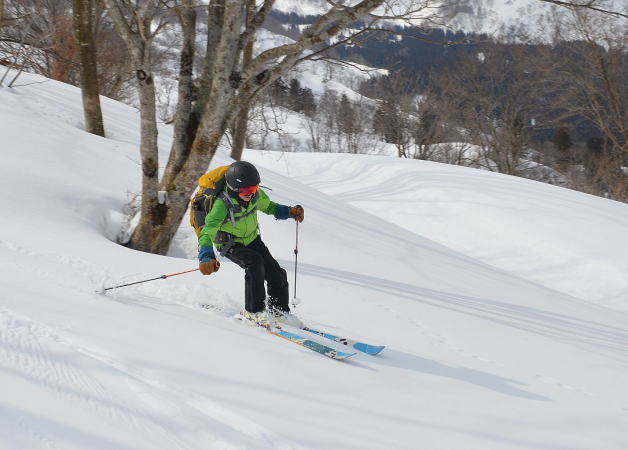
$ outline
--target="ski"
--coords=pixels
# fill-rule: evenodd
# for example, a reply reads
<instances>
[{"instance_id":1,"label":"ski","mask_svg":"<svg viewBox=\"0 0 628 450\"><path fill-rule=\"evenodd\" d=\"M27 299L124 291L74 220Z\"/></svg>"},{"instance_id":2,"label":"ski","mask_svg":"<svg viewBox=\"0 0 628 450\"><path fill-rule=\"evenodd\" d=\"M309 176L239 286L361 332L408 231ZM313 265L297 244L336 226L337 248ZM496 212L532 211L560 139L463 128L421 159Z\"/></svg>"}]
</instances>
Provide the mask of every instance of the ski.
<instances>
[{"instance_id":1,"label":"ski","mask_svg":"<svg viewBox=\"0 0 628 450\"><path fill-rule=\"evenodd\" d=\"M345 352L332 348L283 329L277 326L272 327L262 327L267 329L270 334L277 336L302 346L323 355L336 360L343 360L357 354Z\"/></svg>"},{"instance_id":2,"label":"ski","mask_svg":"<svg viewBox=\"0 0 628 450\"><path fill-rule=\"evenodd\" d=\"M340 351L299 335L285 330L277 325L264 325L245 319L241 313L235 317L239 320L249 322L262 328L273 335L287 340L335 360L343 360L357 354Z\"/></svg>"},{"instance_id":3,"label":"ski","mask_svg":"<svg viewBox=\"0 0 628 450\"><path fill-rule=\"evenodd\" d=\"M305 326L301 328L301 329L322 337L344 345L349 346L359 351L367 354L372 356L380 353L386 346L378 346L372 345L357 341L347 338L337 336L329 333Z\"/></svg>"}]
</instances>

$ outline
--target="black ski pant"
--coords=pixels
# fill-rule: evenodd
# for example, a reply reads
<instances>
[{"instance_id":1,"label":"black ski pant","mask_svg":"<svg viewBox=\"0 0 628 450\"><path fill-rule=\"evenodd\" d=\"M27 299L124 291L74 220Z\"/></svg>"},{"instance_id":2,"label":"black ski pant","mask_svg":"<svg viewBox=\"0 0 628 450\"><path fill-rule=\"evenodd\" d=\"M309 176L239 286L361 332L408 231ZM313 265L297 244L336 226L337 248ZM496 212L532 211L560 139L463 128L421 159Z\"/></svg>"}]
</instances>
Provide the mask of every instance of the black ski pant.
<instances>
[{"instance_id":1,"label":"black ski pant","mask_svg":"<svg viewBox=\"0 0 628 450\"><path fill-rule=\"evenodd\" d=\"M264 283L267 282L268 302L268 307L289 313L289 288L286 272L273 257L259 236L247 246L237 243L229 250L225 256L245 270L245 309L252 313L264 311L266 295Z\"/></svg>"}]
</instances>

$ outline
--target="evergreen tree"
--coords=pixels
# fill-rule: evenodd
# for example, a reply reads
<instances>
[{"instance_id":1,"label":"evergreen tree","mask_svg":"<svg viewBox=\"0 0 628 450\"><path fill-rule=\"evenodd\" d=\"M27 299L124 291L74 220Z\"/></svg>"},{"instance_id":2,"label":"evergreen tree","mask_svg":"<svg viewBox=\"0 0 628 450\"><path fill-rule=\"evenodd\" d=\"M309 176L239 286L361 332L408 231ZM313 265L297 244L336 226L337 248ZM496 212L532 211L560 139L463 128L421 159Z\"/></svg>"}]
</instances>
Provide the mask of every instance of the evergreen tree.
<instances>
[{"instance_id":1,"label":"evergreen tree","mask_svg":"<svg viewBox=\"0 0 628 450\"><path fill-rule=\"evenodd\" d=\"M387 116L383 100L382 102L378 102L378 105L374 113L373 118L372 128L373 132L383 137L385 133L386 123L386 116Z\"/></svg>"},{"instance_id":2,"label":"evergreen tree","mask_svg":"<svg viewBox=\"0 0 628 450\"><path fill-rule=\"evenodd\" d=\"M433 144L440 142L443 138L441 123L440 119L435 112L431 111L429 106L422 105L420 119L411 124L411 131L417 151L414 157L418 159L429 159L431 149Z\"/></svg>"},{"instance_id":3,"label":"evergreen tree","mask_svg":"<svg viewBox=\"0 0 628 450\"><path fill-rule=\"evenodd\" d=\"M315 98L313 92L310 88L303 88L300 90L300 94L298 98L298 106L299 110L310 117L314 115L316 111L316 103Z\"/></svg>"},{"instance_id":4,"label":"evergreen tree","mask_svg":"<svg viewBox=\"0 0 628 450\"><path fill-rule=\"evenodd\" d=\"M356 132L357 126L357 120L355 111L351 103L346 94L343 94L339 103L338 110L338 122L339 130L343 133L348 134L352 134Z\"/></svg>"},{"instance_id":5,"label":"evergreen tree","mask_svg":"<svg viewBox=\"0 0 628 450\"><path fill-rule=\"evenodd\" d=\"M316 103L314 95L311 89L302 87L300 83L297 79L291 79L288 87L283 80L274 84L273 88L273 92L280 97L285 97L285 101L282 104L296 112L305 114L311 117L316 111Z\"/></svg>"},{"instance_id":6,"label":"evergreen tree","mask_svg":"<svg viewBox=\"0 0 628 450\"><path fill-rule=\"evenodd\" d=\"M587 139L587 148L589 155L594 156L598 156L602 154L604 150L605 145L603 137L595 136Z\"/></svg>"},{"instance_id":7,"label":"evergreen tree","mask_svg":"<svg viewBox=\"0 0 628 450\"><path fill-rule=\"evenodd\" d=\"M299 96L301 92L301 86L298 80L294 78L290 80L288 93L289 99L289 104L292 109L297 112L301 112L299 105Z\"/></svg>"},{"instance_id":8,"label":"evergreen tree","mask_svg":"<svg viewBox=\"0 0 628 450\"><path fill-rule=\"evenodd\" d=\"M564 126L557 129L553 139L554 146L557 151L559 155L560 160L565 161L570 161L569 151L573 146L573 142L570 135L568 130Z\"/></svg>"},{"instance_id":9,"label":"evergreen tree","mask_svg":"<svg viewBox=\"0 0 628 450\"><path fill-rule=\"evenodd\" d=\"M561 127L556 130L553 141L556 149L560 152L565 152L572 148L573 142L570 135L568 129Z\"/></svg>"},{"instance_id":10,"label":"evergreen tree","mask_svg":"<svg viewBox=\"0 0 628 450\"><path fill-rule=\"evenodd\" d=\"M272 84L269 90L271 96L275 103L283 105L288 95L289 88L284 79L280 77Z\"/></svg>"},{"instance_id":11,"label":"evergreen tree","mask_svg":"<svg viewBox=\"0 0 628 450\"><path fill-rule=\"evenodd\" d=\"M386 142L396 144L400 143L403 139L403 120L401 111L391 96L385 100L380 102L375 112L373 120L373 131L383 137Z\"/></svg>"}]
</instances>

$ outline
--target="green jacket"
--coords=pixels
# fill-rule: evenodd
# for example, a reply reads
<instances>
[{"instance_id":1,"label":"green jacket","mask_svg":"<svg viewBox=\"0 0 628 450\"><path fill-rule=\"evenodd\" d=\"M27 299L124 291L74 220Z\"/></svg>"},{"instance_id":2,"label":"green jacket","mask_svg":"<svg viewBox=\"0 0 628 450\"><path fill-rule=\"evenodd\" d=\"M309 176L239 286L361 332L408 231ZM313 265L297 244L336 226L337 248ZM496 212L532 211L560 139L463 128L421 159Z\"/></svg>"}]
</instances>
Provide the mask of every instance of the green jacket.
<instances>
[{"instance_id":1,"label":"green jacket","mask_svg":"<svg viewBox=\"0 0 628 450\"><path fill-rule=\"evenodd\" d=\"M205 219L205 224L198 239L200 246L206 250L214 245L218 250L222 246L222 242L216 242L216 237L219 231L227 233L233 236L235 242L248 246L259 234L257 215L258 210L270 215L274 215L278 219L287 219L289 210L288 206L278 204L272 201L263 190L259 189L246 207L242 207L236 198L229 198L234 208L234 214L235 224L231 219L231 215L221 196L216 199L211 210Z\"/></svg>"}]
</instances>

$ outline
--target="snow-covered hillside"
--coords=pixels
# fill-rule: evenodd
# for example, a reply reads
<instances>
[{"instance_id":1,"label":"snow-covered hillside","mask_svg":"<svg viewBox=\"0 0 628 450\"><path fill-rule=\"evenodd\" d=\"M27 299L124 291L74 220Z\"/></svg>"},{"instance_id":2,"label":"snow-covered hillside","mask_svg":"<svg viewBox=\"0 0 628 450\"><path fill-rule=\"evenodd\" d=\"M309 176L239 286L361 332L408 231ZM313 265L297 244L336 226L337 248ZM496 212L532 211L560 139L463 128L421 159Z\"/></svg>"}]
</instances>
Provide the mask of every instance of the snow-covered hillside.
<instances>
[{"instance_id":1,"label":"snow-covered hillside","mask_svg":"<svg viewBox=\"0 0 628 450\"><path fill-rule=\"evenodd\" d=\"M298 315L310 325L388 347L377 358L360 354L338 363L229 318L242 307L243 271L225 260L219 273L205 278L196 272L116 290L105 296L94 292L102 287L196 268L194 232L184 223L168 258L132 251L112 241L123 225L125 206L140 184L137 111L104 98L107 140L83 133L80 94L76 88L24 74L18 89L0 88L0 133L2 145L0 172L0 449L417 449L624 449L628 440L628 290L625 283L628 206L539 183L471 169L377 156L286 154L248 150L245 157L259 165L263 183L277 202L305 206L306 219L299 229ZM262 216L262 237L293 279L295 223ZM164 162L170 130L163 126L160 140ZM211 165L229 162L222 154Z\"/></svg>"},{"instance_id":2,"label":"snow-covered hillside","mask_svg":"<svg viewBox=\"0 0 628 450\"><path fill-rule=\"evenodd\" d=\"M316 153L280 155L274 152L251 152L248 156L251 161L292 177L335 198L385 219L397 225L483 262L582 300L628 312L628 255L625 250L628 240L624 236L628 222L628 205L604 200L561 188L499 174L488 174L478 170L429 162L394 158L382 164L382 157L358 155L336 155L332 166L329 156Z\"/></svg>"},{"instance_id":3,"label":"snow-covered hillside","mask_svg":"<svg viewBox=\"0 0 628 450\"><path fill-rule=\"evenodd\" d=\"M517 34L521 33L544 40L547 33L546 27L541 23L543 16L551 12L556 6L541 0L461 0L452 2L444 2L443 7L438 13L445 21L449 30L462 31L469 33L483 33L499 38L513 39ZM277 0L274 9L281 12L306 16L314 16L322 14L329 8L326 0ZM601 0L595 5L610 10L626 13L628 7L625 0ZM396 6L412 4L412 0L397 0L388 3ZM433 12L436 2L432 2L429 10ZM565 11L564 7L558 9ZM442 19L435 22L443 22Z\"/></svg>"},{"instance_id":4,"label":"snow-covered hillside","mask_svg":"<svg viewBox=\"0 0 628 450\"><path fill-rule=\"evenodd\" d=\"M549 5L538 0L464 0L444 4L442 9L438 14L446 18L449 29L473 33L502 34L507 31L511 31L515 28L523 28L531 33L536 25L536 20L549 10ZM302 16L319 16L328 10L329 6L325 0L277 0L273 9L288 14L294 14ZM410 0L396 0L392 5L407 5L412 4ZM435 13L434 6L438 2L431 2L429 10Z\"/></svg>"}]
</instances>

